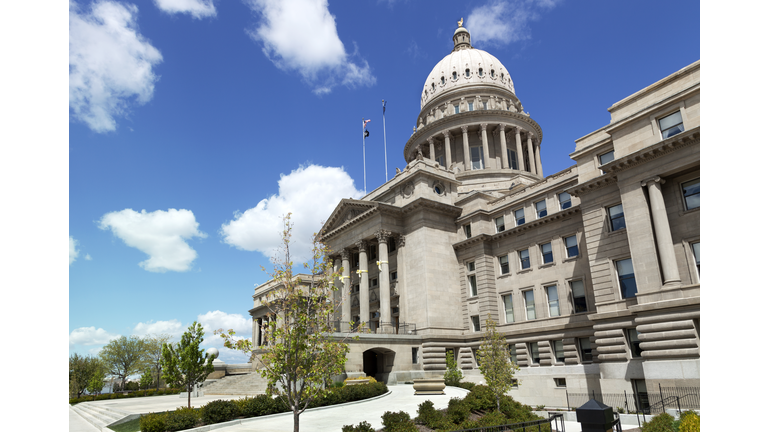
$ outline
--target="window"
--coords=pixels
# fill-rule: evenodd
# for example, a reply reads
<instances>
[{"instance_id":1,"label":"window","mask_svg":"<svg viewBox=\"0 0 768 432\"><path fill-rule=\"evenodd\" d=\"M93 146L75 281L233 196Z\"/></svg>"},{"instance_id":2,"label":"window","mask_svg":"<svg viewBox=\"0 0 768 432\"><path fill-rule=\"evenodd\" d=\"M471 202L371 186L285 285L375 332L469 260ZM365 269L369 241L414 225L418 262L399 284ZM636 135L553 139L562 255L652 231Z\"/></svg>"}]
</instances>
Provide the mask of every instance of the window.
<instances>
[{"instance_id":1,"label":"window","mask_svg":"<svg viewBox=\"0 0 768 432\"><path fill-rule=\"evenodd\" d=\"M359 257L359 253L355 253L354 255L353 253L353 268L359 268L359 264L360 260Z\"/></svg>"},{"instance_id":2,"label":"window","mask_svg":"<svg viewBox=\"0 0 768 432\"><path fill-rule=\"evenodd\" d=\"M460 105L454 105L454 112L455 114L459 114L460 111L459 106Z\"/></svg>"},{"instance_id":3,"label":"window","mask_svg":"<svg viewBox=\"0 0 768 432\"><path fill-rule=\"evenodd\" d=\"M439 165L445 167L444 159L442 155L435 157L435 161L438 162ZM442 188L441 188L437 185L435 186L435 190L438 194L442 194ZM436 191L441 190L438 192Z\"/></svg>"},{"instance_id":4,"label":"window","mask_svg":"<svg viewBox=\"0 0 768 432\"><path fill-rule=\"evenodd\" d=\"M544 287L547 293L549 310L549 317L555 317L560 316L559 299L558 297L557 286L555 285Z\"/></svg>"},{"instance_id":5,"label":"window","mask_svg":"<svg viewBox=\"0 0 768 432\"><path fill-rule=\"evenodd\" d=\"M483 169L484 160L483 153L483 148L479 146L470 148L471 158L471 166L473 170Z\"/></svg>"},{"instance_id":6,"label":"window","mask_svg":"<svg viewBox=\"0 0 768 432\"><path fill-rule=\"evenodd\" d=\"M525 220L524 209L519 209L514 211L514 216L516 221L516 225L519 226L524 224Z\"/></svg>"},{"instance_id":7,"label":"window","mask_svg":"<svg viewBox=\"0 0 768 432\"><path fill-rule=\"evenodd\" d=\"M515 151L510 149L507 149L507 154L510 167L515 170L519 170Z\"/></svg>"},{"instance_id":8,"label":"window","mask_svg":"<svg viewBox=\"0 0 768 432\"><path fill-rule=\"evenodd\" d=\"M372 278L371 280L371 284L370 284L372 288L378 286L378 279L376 278Z\"/></svg>"},{"instance_id":9,"label":"window","mask_svg":"<svg viewBox=\"0 0 768 432\"><path fill-rule=\"evenodd\" d=\"M681 184L685 203L686 210L696 209L700 207L700 179L697 179Z\"/></svg>"},{"instance_id":10,"label":"window","mask_svg":"<svg viewBox=\"0 0 768 432\"><path fill-rule=\"evenodd\" d=\"M546 202L547 201L543 200L536 203L535 202L535 206L537 214L537 218L542 218L546 216L547 215Z\"/></svg>"},{"instance_id":11,"label":"window","mask_svg":"<svg viewBox=\"0 0 768 432\"><path fill-rule=\"evenodd\" d=\"M621 294L623 299L636 297L637 288L631 259L617 260L616 265L618 275Z\"/></svg>"},{"instance_id":12,"label":"window","mask_svg":"<svg viewBox=\"0 0 768 432\"><path fill-rule=\"evenodd\" d=\"M494 78L495 76L495 70L492 69L490 73L491 77Z\"/></svg>"},{"instance_id":13,"label":"window","mask_svg":"<svg viewBox=\"0 0 768 432\"><path fill-rule=\"evenodd\" d=\"M627 335L629 342L632 358L637 358L641 357L642 350L640 347L640 343L639 334L636 329L627 329Z\"/></svg>"},{"instance_id":14,"label":"window","mask_svg":"<svg viewBox=\"0 0 768 432\"><path fill-rule=\"evenodd\" d=\"M514 323L514 316L512 298L512 294L508 294L502 296L506 319L506 323Z\"/></svg>"},{"instance_id":15,"label":"window","mask_svg":"<svg viewBox=\"0 0 768 432\"><path fill-rule=\"evenodd\" d=\"M560 388L564 388L567 387L566 384L566 379L564 378L554 378L555 383L556 387Z\"/></svg>"},{"instance_id":16,"label":"window","mask_svg":"<svg viewBox=\"0 0 768 432\"><path fill-rule=\"evenodd\" d=\"M497 232L503 232L505 229L504 218L505 217L501 216L497 218L496 217L495 221Z\"/></svg>"},{"instance_id":17,"label":"window","mask_svg":"<svg viewBox=\"0 0 768 432\"><path fill-rule=\"evenodd\" d=\"M543 264L552 263L553 261L553 257L551 243L548 243L541 245L542 260Z\"/></svg>"},{"instance_id":18,"label":"window","mask_svg":"<svg viewBox=\"0 0 768 432\"><path fill-rule=\"evenodd\" d=\"M480 358L478 354L478 349L474 349L473 347L472 352L473 356L475 360L475 364L478 368L480 365Z\"/></svg>"},{"instance_id":19,"label":"window","mask_svg":"<svg viewBox=\"0 0 768 432\"><path fill-rule=\"evenodd\" d=\"M523 292L525 303L526 312L526 316L527 320L531 320L536 319L534 296L533 290L529 290Z\"/></svg>"},{"instance_id":20,"label":"window","mask_svg":"<svg viewBox=\"0 0 768 432\"><path fill-rule=\"evenodd\" d=\"M659 126L662 135L662 139L666 139L684 131L683 121L682 118L681 113L682 112L678 111L674 113L659 119Z\"/></svg>"},{"instance_id":21,"label":"window","mask_svg":"<svg viewBox=\"0 0 768 432\"><path fill-rule=\"evenodd\" d=\"M467 279L468 277L468 282L470 293L470 297L477 296L477 283L475 274L468 274ZM467 265L467 269L468 273L475 273L475 263L470 261Z\"/></svg>"},{"instance_id":22,"label":"window","mask_svg":"<svg viewBox=\"0 0 768 432\"><path fill-rule=\"evenodd\" d=\"M479 316L476 315L471 317L473 331L475 332L479 332L480 330L480 325Z\"/></svg>"},{"instance_id":23,"label":"window","mask_svg":"<svg viewBox=\"0 0 768 432\"><path fill-rule=\"evenodd\" d=\"M500 267L500 271L502 275L508 274L509 270L508 255L504 255L506 256L501 256L498 258Z\"/></svg>"},{"instance_id":24,"label":"window","mask_svg":"<svg viewBox=\"0 0 768 432\"><path fill-rule=\"evenodd\" d=\"M412 364L418 364L419 360L418 356L419 348L415 347L413 347L412 350Z\"/></svg>"},{"instance_id":25,"label":"window","mask_svg":"<svg viewBox=\"0 0 768 432\"><path fill-rule=\"evenodd\" d=\"M516 346L514 344L510 344L512 345L509 345L509 350L510 360L513 364L517 364L518 363Z\"/></svg>"},{"instance_id":26,"label":"window","mask_svg":"<svg viewBox=\"0 0 768 432\"><path fill-rule=\"evenodd\" d=\"M579 254L576 236L575 235L564 238L564 241L568 258L578 256Z\"/></svg>"},{"instance_id":27,"label":"window","mask_svg":"<svg viewBox=\"0 0 768 432\"><path fill-rule=\"evenodd\" d=\"M466 264L469 272L474 272L475 270L475 266L474 262L470 262Z\"/></svg>"},{"instance_id":28,"label":"window","mask_svg":"<svg viewBox=\"0 0 768 432\"><path fill-rule=\"evenodd\" d=\"M466 68L468 69L465 69L465 75L466 77L470 77L470 69Z\"/></svg>"},{"instance_id":29,"label":"window","mask_svg":"<svg viewBox=\"0 0 768 432\"><path fill-rule=\"evenodd\" d=\"M555 362L560 363L565 363L565 358L564 349L562 340L557 340L552 342L554 357Z\"/></svg>"},{"instance_id":30,"label":"window","mask_svg":"<svg viewBox=\"0 0 768 432\"><path fill-rule=\"evenodd\" d=\"M468 111L473 111L473 102L468 102Z\"/></svg>"},{"instance_id":31,"label":"window","mask_svg":"<svg viewBox=\"0 0 768 432\"><path fill-rule=\"evenodd\" d=\"M388 252L391 253L395 251L396 249L396 241L394 237L389 237L388 240Z\"/></svg>"},{"instance_id":32,"label":"window","mask_svg":"<svg viewBox=\"0 0 768 432\"><path fill-rule=\"evenodd\" d=\"M444 85L445 83L445 77L443 76L441 76L441 84Z\"/></svg>"},{"instance_id":33,"label":"window","mask_svg":"<svg viewBox=\"0 0 768 432\"><path fill-rule=\"evenodd\" d=\"M587 304L583 280L575 280L570 282L574 308L575 313L587 312Z\"/></svg>"},{"instance_id":34,"label":"window","mask_svg":"<svg viewBox=\"0 0 768 432\"><path fill-rule=\"evenodd\" d=\"M691 243L691 247L695 261L697 271L700 275L700 242L694 242L696 243Z\"/></svg>"},{"instance_id":35,"label":"window","mask_svg":"<svg viewBox=\"0 0 768 432\"><path fill-rule=\"evenodd\" d=\"M452 74L453 81L454 80L458 79L457 78L457 72L454 71Z\"/></svg>"},{"instance_id":36,"label":"window","mask_svg":"<svg viewBox=\"0 0 768 432\"><path fill-rule=\"evenodd\" d=\"M592 350L590 340L588 337L578 338L578 343L581 355L582 362L590 362L593 360L592 355Z\"/></svg>"},{"instance_id":37,"label":"window","mask_svg":"<svg viewBox=\"0 0 768 432\"><path fill-rule=\"evenodd\" d=\"M478 72L479 76L483 76L483 69L481 68L480 67Z\"/></svg>"},{"instance_id":38,"label":"window","mask_svg":"<svg viewBox=\"0 0 768 432\"><path fill-rule=\"evenodd\" d=\"M612 151L599 155L599 159L600 163L601 166L606 164L614 160L614 152L612 149Z\"/></svg>"},{"instance_id":39,"label":"window","mask_svg":"<svg viewBox=\"0 0 768 432\"><path fill-rule=\"evenodd\" d=\"M530 268L530 262L529 253L527 249L525 250L518 251L518 252L520 259L520 266L521 270L527 269Z\"/></svg>"},{"instance_id":40,"label":"window","mask_svg":"<svg viewBox=\"0 0 768 432\"><path fill-rule=\"evenodd\" d=\"M435 89L435 85L436 84L432 83L432 88L433 92Z\"/></svg>"},{"instance_id":41,"label":"window","mask_svg":"<svg viewBox=\"0 0 768 432\"><path fill-rule=\"evenodd\" d=\"M471 229L471 224L466 224L468 225L464 225L464 233L465 231L466 238L470 238L472 236Z\"/></svg>"},{"instance_id":42,"label":"window","mask_svg":"<svg viewBox=\"0 0 768 432\"><path fill-rule=\"evenodd\" d=\"M390 280L392 281L396 281L397 279L397 271L392 271L390 275Z\"/></svg>"},{"instance_id":43,"label":"window","mask_svg":"<svg viewBox=\"0 0 768 432\"><path fill-rule=\"evenodd\" d=\"M360 285L358 284L353 285L353 289L352 287L354 293L359 293L360 289Z\"/></svg>"},{"instance_id":44,"label":"window","mask_svg":"<svg viewBox=\"0 0 768 432\"><path fill-rule=\"evenodd\" d=\"M558 196L559 197L561 211L571 207L571 197L569 193L565 192L558 194Z\"/></svg>"},{"instance_id":45,"label":"window","mask_svg":"<svg viewBox=\"0 0 768 432\"><path fill-rule=\"evenodd\" d=\"M616 231L620 229L624 229L626 227L623 209L623 205L619 204L608 208L608 213L610 220L610 225L611 231Z\"/></svg>"},{"instance_id":46,"label":"window","mask_svg":"<svg viewBox=\"0 0 768 432\"><path fill-rule=\"evenodd\" d=\"M487 106L487 102L484 101L483 104L483 110L487 110L488 109Z\"/></svg>"},{"instance_id":47,"label":"window","mask_svg":"<svg viewBox=\"0 0 768 432\"><path fill-rule=\"evenodd\" d=\"M530 364L539 364L540 358L539 354L538 343L536 342L531 342L533 343L528 343L528 345L530 353Z\"/></svg>"},{"instance_id":48,"label":"window","mask_svg":"<svg viewBox=\"0 0 768 432\"><path fill-rule=\"evenodd\" d=\"M377 258L377 245L369 245L368 252L368 259L369 261L378 259Z\"/></svg>"}]
</instances>

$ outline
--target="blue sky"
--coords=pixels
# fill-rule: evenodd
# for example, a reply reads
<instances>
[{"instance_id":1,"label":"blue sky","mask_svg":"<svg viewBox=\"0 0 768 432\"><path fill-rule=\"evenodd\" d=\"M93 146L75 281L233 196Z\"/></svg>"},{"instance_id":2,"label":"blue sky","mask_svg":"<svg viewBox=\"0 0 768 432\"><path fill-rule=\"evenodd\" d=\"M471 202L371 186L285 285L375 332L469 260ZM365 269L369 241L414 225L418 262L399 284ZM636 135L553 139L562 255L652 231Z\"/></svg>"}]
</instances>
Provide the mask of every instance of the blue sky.
<instances>
[{"instance_id":1,"label":"blue sky","mask_svg":"<svg viewBox=\"0 0 768 432\"><path fill-rule=\"evenodd\" d=\"M309 238L341 198L363 196L361 118L371 119L366 147L367 190L385 182L381 99L386 100L388 178L405 165L402 149L418 119L420 91L431 68L452 50L451 34L462 16L476 48L487 50L507 66L524 109L543 127L542 162L545 176L573 165L574 140L609 123L608 106L701 58L698 1L482 1L478 2L265 0L141 0L120 2L71 1L69 15L69 282L69 351L93 355L114 336L165 332L177 336L194 320L202 321L208 330L230 326L248 337L254 285L268 280L260 266L271 268L268 258L278 239L279 215L294 212L296 251L300 256ZM226 351L221 358L229 362L243 362L243 357ZM221 347L211 336L206 345Z\"/></svg>"}]
</instances>

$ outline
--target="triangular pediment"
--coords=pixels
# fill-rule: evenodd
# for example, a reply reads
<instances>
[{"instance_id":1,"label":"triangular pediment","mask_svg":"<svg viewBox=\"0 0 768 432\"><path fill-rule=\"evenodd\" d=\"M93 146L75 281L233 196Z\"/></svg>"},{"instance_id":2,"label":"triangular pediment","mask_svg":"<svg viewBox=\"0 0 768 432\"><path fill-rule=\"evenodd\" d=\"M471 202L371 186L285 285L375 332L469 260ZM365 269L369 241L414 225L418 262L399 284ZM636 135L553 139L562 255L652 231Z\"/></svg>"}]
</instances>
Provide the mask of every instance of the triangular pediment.
<instances>
[{"instance_id":1,"label":"triangular pediment","mask_svg":"<svg viewBox=\"0 0 768 432\"><path fill-rule=\"evenodd\" d=\"M342 199L339 203L323 226L321 232L321 233L325 234L338 228L369 210L376 207L378 203L374 202L349 199Z\"/></svg>"}]
</instances>

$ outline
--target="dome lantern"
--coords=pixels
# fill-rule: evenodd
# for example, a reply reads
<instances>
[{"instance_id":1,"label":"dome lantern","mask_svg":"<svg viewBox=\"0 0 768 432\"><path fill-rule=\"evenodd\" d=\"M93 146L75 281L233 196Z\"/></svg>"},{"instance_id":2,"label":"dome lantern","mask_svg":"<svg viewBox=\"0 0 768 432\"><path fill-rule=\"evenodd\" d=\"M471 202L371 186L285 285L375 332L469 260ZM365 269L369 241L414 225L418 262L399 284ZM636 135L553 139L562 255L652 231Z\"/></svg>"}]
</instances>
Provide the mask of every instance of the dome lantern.
<instances>
[{"instance_id":1,"label":"dome lantern","mask_svg":"<svg viewBox=\"0 0 768 432\"><path fill-rule=\"evenodd\" d=\"M468 49L472 48L470 40L470 34L468 30L463 27L463 17L458 23L458 27L454 33L453 39L454 45L453 52L463 49Z\"/></svg>"}]
</instances>

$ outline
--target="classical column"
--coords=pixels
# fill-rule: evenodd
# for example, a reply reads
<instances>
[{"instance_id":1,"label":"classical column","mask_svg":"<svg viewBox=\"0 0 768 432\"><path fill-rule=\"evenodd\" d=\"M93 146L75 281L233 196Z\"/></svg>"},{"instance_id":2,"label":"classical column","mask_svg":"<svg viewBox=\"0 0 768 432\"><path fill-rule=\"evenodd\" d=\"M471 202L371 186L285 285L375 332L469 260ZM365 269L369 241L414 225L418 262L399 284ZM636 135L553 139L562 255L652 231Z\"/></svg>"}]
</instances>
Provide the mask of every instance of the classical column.
<instances>
[{"instance_id":1,"label":"classical column","mask_svg":"<svg viewBox=\"0 0 768 432\"><path fill-rule=\"evenodd\" d=\"M527 135L527 146L529 162L530 171L532 174L536 174L536 167L534 157L533 142L533 137L532 133L528 132Z\"/></svg>"},{"instance_id":2,"label":"classical column","mask_svg":"<svg viewBox=\"0 0 768 432\"><path fill-rule=\"evenodd\" d=\"M517 160L518 170L523 171L525 166L523 159L523 155L521 138L520 134L521 130L519 127L515 127L516 155Z\"/></svg>"},{"instance_id":3,"label":"classical column","mask_svg":"<svg viewBox=\"0 0 768 432\"><path fill-rule=\"evenodd\" d=\"M403 234L398 235L397 248L397 282L396 286L400 298L399 307L399 317L400 323L405 323L410 315L407 309L408 303L405 298L406 270L406 266L404 254L405 238Z\"/></svg>"},{"instance_id":4,"label":"classical column","mask_svg":"<svg viewBox=\"0 0 768 432\"><path fill-rule=\"evenodd\" d=\"M664 284L679 284L681 281L677 265L671 233L665 205L661 189L661 186L665 181L658 176L641 182L641 185L648 188L648 192L650 199L651 214L662 271Z\"/></svg>"},{"instance_id":5,"label":"classical column","mask_svg":"<svg viewBox=\"0 0 768 432\"><path fill-rule=\"evenodd\" d=\"M349 323L351 320L351 291L350 268L350 252L346 249L342 249L340 253L342 260L342 308L341 319L342 331L349 331Z\"/></svg>"},{"instance_id":6,"label":"classical column","mask_svg":"<svg viewBox=\"0 0 768 432\"><path fill-rule=\"evenodd\" d=\"M360 321L366 323L366 327L370 328L368 324L370 320L369 280L368 271L367 242L364 240L360 240L355 243L359 250L359 268L357 272L359 276L360 288L359 298L360 306Z\"/></svg>"},{"instance_id":7,"label":"classical column","mask_svg":"<svg viewBox=\"0 0 768 432\"><path fill-rule=\"evenodd\" d=\"M471 171L471 157L469 149L468 128L467 126L461 126L462 133L463 137L464 163L465 167L465 171Z\"/></svg>"},{"instance_id":8,"label":"classical column","mask_svg":"<svg viewBox=\"0 0 768 432\"><path fill-rule=\"evenodd\" d=\"M444 141L445 146L446 164L446 168L449 170L452 164L451 143L451 134L447 131L443 131Z\"/></svg>"},{"instance_id":9,"label":"classical column","mask_svg":"<svg viewBox=\"0 0 768 432\"><path fill-rule=\"evenodd\" d=\"M252 345L254 349L259 346L259 330L258 321L256 318L252 317Z\"/></svg>"},{"instance_id":10,"label":"classical column","mask_svg":"<svg viewBox=\"0 0 768 432\"><path fill-rule=\"evenodd\" d=\"M543 172L542 168L540 152L540 142L537 141L535 145L535 157L538 174L542 175L543 177Z\"/></svg>"},{"instance_id":11,"label":"classical column","mask_svg":"<svg viewBox=\"0 0 768 432\"><path fill-rule=\"evenodd\" d=\"M502 168L506 169L510 168L510 163L508 160L508 154L506 141L505 130L505 125L501 124L498 127L500 138L502 157Z\"/></svg>"},{"instance_id":12,"label":"classical column","mask_svg":"<svg viewBox=\"0 0 768 432\"><path fill-rule=\"evenodd\" d=\"M484 156L483 161L484 159L484 168L487 169L491 168L490 163L489 148L486 129L488 124L484 123L480 125L481 127L481 136L483 148Z\"/></svg>"},{"instance_id":13,"label":"classical column","mask_svg":"<svg viewBox=\"0 0 768 432\"><path fill-rule=\"evenodd\" d=\"M435 154L435 150L434 139L431 137L428 138L430 156L429 157L430 160L435 161L436 159Z\"/></svg>"},{"instance_id":14,"label":"classical column","mask_svg":"<svg viewBox=\"0 0 768 432\"><path fill-rule=\"evenodd\" d=\"M380 261L377 261L379 272L379 283L380 315L380 331L386 333L394 333L392 326L387 325L392 323L390 300L390 287L388 255L388 242L391 232L383 230L380 230L375 233L378 241L378 256Z\"/></svg>"}]
</instances>

